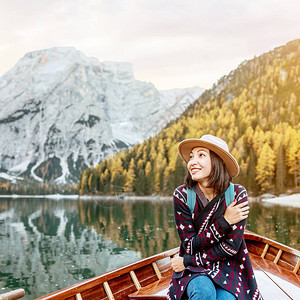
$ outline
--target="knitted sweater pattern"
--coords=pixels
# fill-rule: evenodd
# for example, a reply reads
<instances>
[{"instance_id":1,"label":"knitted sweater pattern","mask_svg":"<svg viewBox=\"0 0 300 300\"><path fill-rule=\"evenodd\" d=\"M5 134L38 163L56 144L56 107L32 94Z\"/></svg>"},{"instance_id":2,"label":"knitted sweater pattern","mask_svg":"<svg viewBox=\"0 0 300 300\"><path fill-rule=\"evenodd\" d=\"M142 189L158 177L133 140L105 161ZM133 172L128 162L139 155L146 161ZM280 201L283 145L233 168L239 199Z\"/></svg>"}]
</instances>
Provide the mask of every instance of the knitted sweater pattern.
<instances>
[{"instance_id":1,"label":"knitted sweater pattern","mask_svg":"<svg viewBox=\"0 0 300 300\"><path fill-rule=\"evenodd\" d=\"M191 213L187 204L187 192L185 186L182 185L175 189L173 196L174 212L177 231L181 240L180 254L184 259L185 270L177 273L173 272L168 294L168 299L188 299L185 290L190 280L196 276L203 275L209 276L213 282L234 295L239 300L252 300L261 299L255 278L246 244L243 236L246 223L246 219L232 226L225 220L224 215L226 208L225 193L223 192L218 195L204 207L203 206L197 194L194 214ZM247 201L247 193L245 188L240 185L235 185L235 196L238 204Z\"/></svg>"}]
</instances>

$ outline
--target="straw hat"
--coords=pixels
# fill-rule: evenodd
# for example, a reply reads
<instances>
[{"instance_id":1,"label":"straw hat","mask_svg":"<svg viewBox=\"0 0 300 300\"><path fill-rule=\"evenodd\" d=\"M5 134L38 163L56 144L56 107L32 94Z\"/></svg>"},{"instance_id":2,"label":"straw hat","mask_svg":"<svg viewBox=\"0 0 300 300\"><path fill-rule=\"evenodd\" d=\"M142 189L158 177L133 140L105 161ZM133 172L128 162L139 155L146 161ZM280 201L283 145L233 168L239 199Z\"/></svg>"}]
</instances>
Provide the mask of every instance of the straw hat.
<instances>
[{"instance_id":1,"label":"straw hat","mask_svg":"<svg viewBox=\"0 0 300 300\"><path fill-rule=\"evenodd\" d=\"M219 138L212 135L204 135L199 139L194 138L181 141L178 146L178 150L181 156L186 163L188 163L190 159L190 154L193 148L198 147L203 147L208 149L216 153L224 162L231 177L236 177L239 173L239 167L238 163L234 157L229 153L229 149L225 141Z\"/></svg>"}]
</instances>

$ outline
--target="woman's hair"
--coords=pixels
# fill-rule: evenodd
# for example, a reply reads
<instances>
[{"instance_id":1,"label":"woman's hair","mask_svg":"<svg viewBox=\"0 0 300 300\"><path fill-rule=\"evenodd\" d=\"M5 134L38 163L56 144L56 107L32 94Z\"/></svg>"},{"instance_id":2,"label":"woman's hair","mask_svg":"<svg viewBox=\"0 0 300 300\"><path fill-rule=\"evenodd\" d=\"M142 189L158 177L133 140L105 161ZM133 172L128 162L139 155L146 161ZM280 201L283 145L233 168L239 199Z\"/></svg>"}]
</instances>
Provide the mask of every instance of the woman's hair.
<instances>
[{"instance_id":1,"label":"woman's hair","mask_svg":"<svg viewBox=\"0 0 300 300\"><path fill-rule=\"evenodd\" d=\"M210 151L210 155L212 166L207 188L214 188L214 190L218 192L218 193L223 191L228 188L229 184L232 179L232 178L229 174L225 164L221 158L215 153L213 151L209 150ZM187 188L192 188L195 184L196 186L197 182L193 180L191 175L189 171L188 171L185 177L184 182Z\"/></svg>"}]
</instances>

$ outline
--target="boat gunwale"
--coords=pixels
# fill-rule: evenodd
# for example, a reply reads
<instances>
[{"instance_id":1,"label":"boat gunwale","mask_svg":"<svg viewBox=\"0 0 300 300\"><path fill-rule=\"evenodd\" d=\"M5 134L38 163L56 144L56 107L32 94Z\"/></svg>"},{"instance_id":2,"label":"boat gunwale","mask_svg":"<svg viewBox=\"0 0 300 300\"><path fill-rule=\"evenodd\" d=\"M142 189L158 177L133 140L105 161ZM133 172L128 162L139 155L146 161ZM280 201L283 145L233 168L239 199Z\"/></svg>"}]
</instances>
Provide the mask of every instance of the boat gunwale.
<instances>
[{"instance_id":1,"label":"boat gunwale","mask_svg":"<svg viewBox=\"0 0 300 300\"><path fill-rule=\"evenodd\" d=\"M271 246L275 247L284 251L300 258L300 251L296 249L290 247L273 240L260 235L250 231L246 230L245 229L244 237L246 241L249 240L251 240L264 243L264 244L268 244Z\"/></svg>"},{"instance_id":2,"label":"boat gunwale","mask_svg":"<svg viewBox=\"0 0 300 300\"><path fill-rule=\"evenodd\" d=\"M35 299L36 300L58 299L62 298L56 298L63 295L66 297L71 297L77 294L85 291L110 280L114 279L131 271L135 270L163 259L175 255L179 252L179 247L174 248L140 260L124 266L94 277L83 281L62 289L40 297Z\"/></svg>"},{"instance_id":3,"label":"boat gunwale","mask_svg":"<svg viewBox=\"0 0 300 300\"><path fill-rule=\"evenodd\" d=\"M62 299L61 296L65 298L75 297L77 293L78 294L93 288L106 282L117 278L125 274L129 274L130 271L133 271L145 266L149 265L162 259L176 255L179 251L179 247L174 248L140 260L105 273L83 281L41 297L37 298L36 300L58 299ZM297 250L285 245L252 232L245 229L244 237L247 244L251 244L251 241L259 242L265 244L267 244L290 254L300 259L300 251ZM249 253L258 254L251 251ZM263 260L268 260L265 256Z\"/></svg>"}]
</instances>

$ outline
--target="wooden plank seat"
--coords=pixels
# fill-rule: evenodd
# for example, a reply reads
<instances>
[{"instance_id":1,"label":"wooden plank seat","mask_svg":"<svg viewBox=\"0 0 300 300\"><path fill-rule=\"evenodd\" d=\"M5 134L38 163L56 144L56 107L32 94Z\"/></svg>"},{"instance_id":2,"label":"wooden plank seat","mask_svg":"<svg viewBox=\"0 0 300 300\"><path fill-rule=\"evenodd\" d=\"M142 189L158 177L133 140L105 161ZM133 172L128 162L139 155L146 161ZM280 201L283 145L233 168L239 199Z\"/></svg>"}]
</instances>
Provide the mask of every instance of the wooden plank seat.
<instances>
[{"instance_id":1,"label":"wooden plank seat","mask_svg":"<svg viewBox=\"0 0 300 300\"><path fill-rule=\"evenodd\" d=\"M162 299L167 299L167 293L171 278L171 272L170 275L165 277L163 277L157 281L156 281L149 285L141 288L137 291L129 295L128 294L128 298L132 300L137 299L157 299L155 300Z\"/></svg>"}]
</instances>

